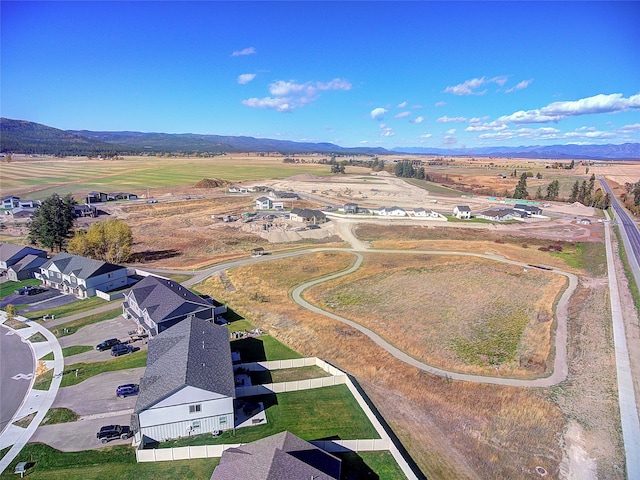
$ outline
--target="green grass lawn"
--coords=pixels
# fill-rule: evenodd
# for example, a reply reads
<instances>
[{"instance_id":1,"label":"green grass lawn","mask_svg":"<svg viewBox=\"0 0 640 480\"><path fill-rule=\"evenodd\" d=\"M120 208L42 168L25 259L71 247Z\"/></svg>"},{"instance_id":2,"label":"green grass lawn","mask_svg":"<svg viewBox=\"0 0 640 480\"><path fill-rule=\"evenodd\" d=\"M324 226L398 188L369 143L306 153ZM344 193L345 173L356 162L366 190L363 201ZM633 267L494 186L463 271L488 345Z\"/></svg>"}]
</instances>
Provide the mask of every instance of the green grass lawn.
<instances>
[{"instance_id":1,"label":"green grass lawn","mask_svg":"<svg viewBox=\"0 0 640 480\"><path fill-rule=\"evenodd\" d=\"M37 279L29 279L17 282L13 281L8 281L0 284L0 298L3 298L9 295L14 293L14 291L24 286L41 285L41 281Z\"/></svg>"},{"instance_id":2,"label":"green grass lawn","mask_svg":"<svg viewBox=\"0 0 640 480\"><path fill-rule=\"evenodd\" d=\"M71 315L88 311L100 306L107 304L108 302L98 297L93 297L86 299L78 300L68 304L53 308L45 308L41 310L33 312L29 312L24 315L27 318L33 320L40 320L44 314L55 315L56 319Z\"/></svg>"},{"instance_id":3,"label":"green grass lawn","mask_svg":"<svg viewBox=\"0 0 640 480\"><path fill-rule=\"evenodd\" d=\"M73 422L77 421L78 415L74 412L66 408L53 408L49 409L40 425L49 425L62 423Z\"/></svg>"},{"instance_id":4,"label":"green grass lawn","mask_svg":"<svg viewBox=\"0 0 640 480\"><path fill-rule=\"evenodd\" d=\"M82 353L93 350L95 348L91 346L81 345L74 345L62 349L62 353L64 357L67 357Z\"/></svg>"},{"instance_id":5,"label":"green grass lawn","mask_svg":"<svg viewBox=\"0 0 640 480\"><path fill-rule=\"evenodd\" d=\"M585 270L595 277L601 277L605 276L607 271L605 246L603 242L578 242L574 246L563 244L563 252L551 252L550 254L555 257L562 258L569 266Z\"/></svg>"},{"instance_id":6,"label":"green grass lawn","mask_svg":"<svg viewBox=\"0 0 640 480\"><path fill-rule=\"evenodd\" d=\"M33 389L40 390L45 390L43 391L49 390L53 377L53 368L41 375L37 376L35 380L33 385Z\"/></svg>"},{"instance_id":7,"label":"green grass lawn","mask_svg":"<svg viewBox=\"0 0 640 480\"><path fill-rule=\"evenodd\" d=\"M341 476L341 480L356 480L370 478L377 478L380 480L401 480L406 479L406 477L389 451L377 451L379 452L341 453L333 454L342 460Z\"/></svg>"},{"instance_id":8,"label":"green grass lawn","mask_svg":"<svg viewBox=\"0 0 640 480\"><path fill-rule=\"evenodd\" d=\"M292 368L267 371L268 370L250 372L251 381L253 385L262 384L286 382L303 380L331 376L318 366L308 366L306 367Z\"/></svg>"},{"instance_id":9,"label":"green grass lawn","mask_svg":"<svg viewBox=\"0 0 640 480\"><path fill-rule=\"evenodd\" d=\"M115 309L104 312L91 315L75 320L70 321L52 328L51 330L54 334L58 338L70 335L74 333L82 327L110 319L114 318L121 314L122 312L121 308L115 308Z\"/></svg>"},{"instance_id":10,"label":"green grass lawn","mask_svg":"<svg viewBox=\"0 0 640 480\"><path fill-rule=\"evenodd\" d=\"M248 400L265 402L267 420L266 424L248 428L237 429L234 437L233 431L227 431L215 438L208 434L193 436L162 443L161 447L169 448L179 446L236 443L246 443L287 430L305 440L332 439L364 439L379 438L377 433L345 384L309 390L253 397Z\"/></svg>"},{"instance_id":11,"label":"green grass lawn","mask_svg":"<svg viewBox=\"0 0 640 480\"><path fill-rule=\"evenodd\" d=\"M53 352L49 352L41 358L38 360L46 361L50 361L54 360L54 356ZM63 348L63 352L64 354L64 350Z\"/></svg>"},{"instance_id":12,"label":"green grass lawn","mask_svg":"<svg viewBox=\"0 0 640 480\"><path fill-rule=\"evenodd\" d=\"M134 448L127 446L116 446L78 452L61 452L43 444L30 443L25 446L17 457L0 476L0 478L14 479L18 478L14 473L15 465L21 461L32 461L36 464L30 469L26 478L33 480L67 480L74 479L109 480L113 478L128 480L145 480L208 479L219 462L216 458L179 461L136 463ZM0 454L4 455L9 448L3 450Z\"/></svg>"},{"instance_id":13,"label":"green grass lawn","mask_svg":"<svg viewBox=\"0 0 640 480\"><path fill-rule=\"evenodd\" d=\"M77 363L66 366L62 378L61 387L63 387L75 385L93 376L106 372L142 367L146 366L147 354L146 349L136 352L101 362L87 363ZM78 370L77 377L75 371Z\"/></svg>"},{"instance_id":14,"label":"green grass lawn","mask_svg":"<svg viewBox=\"0 0 640 480\"><path fill-rule=\"evenodd\" d=\"M46 342L47 340L45 336L42 333L38 332L28 338L28 342L29 341L33 343L37 343Z\"/></svg>"},{"instance_id":15,"label":"green grass lawn","mask_svg":"<svg viewBox=\"0 0 640 480\"><path fill-rule=\"evenodd\" d=\"M268 360L283 360L297 358L303 358L300 354L287 347L272 337L267 335L256 337L248 338L231 341L231 350L240 352L242 363L256 362ZM236 328L231 327L230 331L236 331ZM231 325L235 325L238 322L235 322Z\"/></svg>"}]
</instances>

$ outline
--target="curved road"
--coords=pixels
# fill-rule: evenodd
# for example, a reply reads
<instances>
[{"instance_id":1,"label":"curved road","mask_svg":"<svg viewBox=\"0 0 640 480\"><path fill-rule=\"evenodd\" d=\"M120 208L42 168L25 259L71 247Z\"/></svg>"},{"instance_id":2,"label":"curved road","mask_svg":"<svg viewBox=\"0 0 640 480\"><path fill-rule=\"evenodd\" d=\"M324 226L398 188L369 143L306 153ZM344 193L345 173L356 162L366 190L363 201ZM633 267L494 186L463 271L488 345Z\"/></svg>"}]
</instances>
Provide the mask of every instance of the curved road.
<instances>
[{"instance_id":1,"label":"curved road","mask_svg":"<svg viewBox=\"0 0 640 480\"><path fill-rule=\"evenodd\" d=\"M29 389L35 370L35 365L29 344L20 335L0 323L0 363L2 367L0 371L0 434L2 433L19 409ZM27 364L31 368L26 368Z\"/></svg>"}]
</instances>

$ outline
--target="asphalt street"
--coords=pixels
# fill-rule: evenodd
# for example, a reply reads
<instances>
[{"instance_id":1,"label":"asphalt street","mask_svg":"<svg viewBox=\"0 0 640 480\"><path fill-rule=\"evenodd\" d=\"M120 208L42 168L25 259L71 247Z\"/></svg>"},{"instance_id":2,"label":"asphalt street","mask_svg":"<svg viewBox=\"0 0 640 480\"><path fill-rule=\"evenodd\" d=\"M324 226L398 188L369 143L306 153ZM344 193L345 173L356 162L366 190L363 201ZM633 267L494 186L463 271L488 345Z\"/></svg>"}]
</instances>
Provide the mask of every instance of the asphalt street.
<instances>
[{"instance_id":1,"label":"asphalt street","mask_svg":"<svg viewBox=\"0 0 640 480\"><path fill-rule=\"evenodd\" d=\"M0 433L6 427L20 407L28 391L35 369L34 361L28 343L23 342L21 337L5 326L1 324L0 334Z\"/></svg>"}]
</instances>

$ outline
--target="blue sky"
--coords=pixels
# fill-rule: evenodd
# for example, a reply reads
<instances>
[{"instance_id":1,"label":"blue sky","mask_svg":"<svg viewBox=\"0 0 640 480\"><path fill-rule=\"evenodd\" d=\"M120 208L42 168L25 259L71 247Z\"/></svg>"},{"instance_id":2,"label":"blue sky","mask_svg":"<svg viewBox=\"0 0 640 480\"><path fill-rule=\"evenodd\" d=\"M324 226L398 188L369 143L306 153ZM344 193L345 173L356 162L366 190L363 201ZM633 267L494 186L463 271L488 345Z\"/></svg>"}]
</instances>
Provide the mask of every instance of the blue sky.
<instances>
[{"instance_id":1,"label":"blue sky","mask_svg":"<svg viewBox=\"0 0 640 480\"><path fill-rule=\"evenodd\" d=\"M63 129L240 135L301 141L330 142L345 146L460 147L639 142L640 134L640 2L267 2L15 2L2 0L1 8L1 116L32 121Z\"/></svg>"}]
</instances>

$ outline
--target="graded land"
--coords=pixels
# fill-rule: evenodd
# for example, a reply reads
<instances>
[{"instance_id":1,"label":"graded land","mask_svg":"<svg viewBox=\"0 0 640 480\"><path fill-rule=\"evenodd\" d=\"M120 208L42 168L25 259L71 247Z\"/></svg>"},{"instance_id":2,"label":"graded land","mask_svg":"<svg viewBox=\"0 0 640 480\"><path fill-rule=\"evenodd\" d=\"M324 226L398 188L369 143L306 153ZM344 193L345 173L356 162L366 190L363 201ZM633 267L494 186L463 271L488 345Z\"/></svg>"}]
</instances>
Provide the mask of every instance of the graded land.
<instances>
[{"instance_id":1,"label":"graded land","mask_svg":"<svg viewBox=\"0 0 640 480\"><path fill-rule=\"evenodd\" d=\"M262 221L243 223L241 213L254 211L255 198L265 193L229 195L224 187L205 189L194 188L205 177L244 185L260 185L303 193L303 199L285 206L319 208L353 202L371 209L382 206L421 207L451 214L454 205L469 205L473 211L502 206L500 192L515 187L518 178L509 176L513 170L543 175L528 181L529 194L558 178L565 198L576 180L587 180L592 173L604 176L619 195L625 183L640 179L640 165L632 162L577 162L572 170L551 168L554 161L511 159L451 159L425 169L445 180L438 183L410 181L348 165L348 175L329 175L329 165L310 164L319 156L301 156L302 163L284 164L281 157L233 156L210 159L125 158L121 161L29 158L2 165L2 191L34 199L68 191L80 198L89 191L128 191L158 199L158 203L122 202L100 205L106 214L127 220L134 232L134 267L192 270L232 258L247 257L253 248L262 247L269 253L318 246L358 246L364 249L460 251L501 255L508 259L565 270L579 275L579 286L569 305L568 379L550 388L524 388L454 381L407 366L358 331L338 321L302 308L291 299L292 289L306 281L350 268L354 255L344 251L327 251L233 268L198 285L196 289L228 304L232 310L302 355L321 357L354 376L428 478L449 479L496 479L537 478L536 467L544 467L550 479L625 479L607 279L600 211L578 204L549 201L547 222L508 224L333 218L320 229L299 232L286 220L265 229ZM553 364L554 304L565 283L563 277L531 269L527 272L494 262L365 252L366 261L358 272L305 291L309 302L366 324L415 357L459 371L494 371L494 375L533 377L546 375ZM492 356L476 348L506 334L512 341L498 344L508 354L496 370ZM6 221L2 240L20 241L25 229ZM634 319L638 339L638 315L628 294L623 293L626 316ZM552 244L561 244L562 252L540 251ZM219 219L228 214L236 218L230 223ZM385 162L407 158L391 155ZM637 369L639 352L632 348Z\"/></svg>"}]
</instances>

